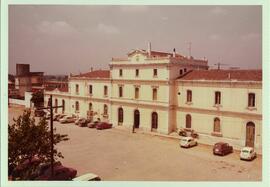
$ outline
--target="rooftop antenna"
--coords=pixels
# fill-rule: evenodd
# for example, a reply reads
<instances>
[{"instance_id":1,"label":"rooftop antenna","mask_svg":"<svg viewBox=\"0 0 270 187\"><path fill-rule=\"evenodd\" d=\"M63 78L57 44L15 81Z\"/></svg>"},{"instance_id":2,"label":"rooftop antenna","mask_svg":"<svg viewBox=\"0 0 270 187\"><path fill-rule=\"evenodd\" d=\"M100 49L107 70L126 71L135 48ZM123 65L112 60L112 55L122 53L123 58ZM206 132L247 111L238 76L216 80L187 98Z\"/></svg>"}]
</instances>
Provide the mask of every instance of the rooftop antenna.
<instances>
[{"instance_id":1,"label":"rooftop antenna","mask_svg":"<svg viewBox=\"0 0 270 187\"><path fill-rule=\"evenodd\" d=\"M188 45L189 57L191 57L191 50L192 42L187 42Z\"/></svg>"},{"instance_id":2,"label":"rooftop antenna","mask_svg":"<svg viewBox=\"0 0 270 187\"><path fill-rule=\"evenodd\" d=\"M225 66L229 64L224 64L219 62L215 64L213 65L215 65L219 68L217 68L219 71L221 66ZM220 62L220 59L219 60Z\"/></svg>"}]
</instances>

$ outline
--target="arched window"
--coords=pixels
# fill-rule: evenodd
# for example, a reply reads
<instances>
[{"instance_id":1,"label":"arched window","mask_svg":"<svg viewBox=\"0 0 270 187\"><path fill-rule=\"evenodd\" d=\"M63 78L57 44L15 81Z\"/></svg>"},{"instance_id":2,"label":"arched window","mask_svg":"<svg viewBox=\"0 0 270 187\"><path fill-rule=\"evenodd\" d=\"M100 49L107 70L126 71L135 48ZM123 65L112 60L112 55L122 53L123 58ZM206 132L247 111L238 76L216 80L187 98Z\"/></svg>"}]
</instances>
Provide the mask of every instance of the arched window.
<instances>
[{"instance_id":1,"label":"arched window","mask_svg":"<svg viewBox=\"0 0 270 187\"><path fill-rule=\"evenodd\" d=\"M214 130L213 128L214 132L216 132L220 133L221 131L220 123L220 119L219 118L215 118L214 121Z\"/></svg>"},{"instance_id":2,"label":"arched window","mask_svg":"<svg viewBox=\"0 0 270 187\"><path fill-rule=\"evenodd\" d=\"M62 113L66 112L65 111L65 101L66 100L62 99Z\"/></svg>"},{"instance_id":3,"label":"arched window","mask_svg":"<svg viewBox=\"0 0 270 187\"><path fill-rule=\"evenodd\" d=\"M103 114L106 115L108 114L108 108L106 104L104 106L104 110Z\"/></svg>"},{"instance_id":4,"label":"arched window","mask_svg":"<svg viewBox=\"0 0 270 187\"><path fill-rule=\"evenodd\" d=\"M186 128L191 128L191 122L192 118L191 120L191 116L192 115L188 114L186 116Z\"/></svg>"},{"instance_id":5,"label":"arched window","mask_svg":"<svg viewBox=\"0 0 270 187\"><path fill-rule=\"evenodd\" d=\"M119 123L123 123L123 108L121 107L119 108L118 109L118 121Z\"/></svg>"},{"instance_id":6,"label":"arched window","mask_svg":"<svg viewBox=\"0 0 270 187\"><path fill-rule=\"evenodd\" d=\"M55 99L55 106L57 107L58 105L58 101L59 100ZM59 108L56 108L55 109L55 113L57 113L58 109Z\"/></svg>"},{"instance_id":7,"label":"arched window","mask_svg":"<svg viewBox=\"0 0 270 187\"><path fill-rule=\"evenodd\" d=\"M80 102L76 101L75 106L76 111L79 111L79 103Z\"/></svg>"}]
</instances>

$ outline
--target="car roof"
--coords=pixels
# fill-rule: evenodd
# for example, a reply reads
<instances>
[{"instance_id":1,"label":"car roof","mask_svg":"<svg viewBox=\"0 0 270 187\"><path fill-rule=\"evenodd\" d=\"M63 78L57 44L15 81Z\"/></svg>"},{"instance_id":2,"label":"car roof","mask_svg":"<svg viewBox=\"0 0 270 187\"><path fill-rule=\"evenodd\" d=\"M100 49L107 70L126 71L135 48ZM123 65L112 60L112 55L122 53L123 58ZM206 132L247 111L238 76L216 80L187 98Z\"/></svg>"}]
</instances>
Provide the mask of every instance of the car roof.
<instances>
[{"instance_id":1,"label":"car roof","mask_svg":"<svg viewBox=\"0 0 270 187\"><path fill-rule=\"evenodd\" d=\"M82 175L71 180L76 181L87 181L95 178L98 177L96 174L91 173L87 173L87 174Z\"/></svg>"},{"instance_id":2,"label":"car roof","mask_svg":"<svg viewBox=\"0 0 270 187\"><path fill-rule=\"evenodd\" d=\"M187 139L185 140L194 139L191 137L184 137L181 139Z\"/></svg>"},{"instance_id":3,"label":"car roof","mask_svg":"<svg viewBox=\"0 0 270 187\"><path fill-rule=\"evenodd\" d=\"M248 150L249 151L254 149L251 147L244 147L240 150Z\"/></svg>"}]
</instances>

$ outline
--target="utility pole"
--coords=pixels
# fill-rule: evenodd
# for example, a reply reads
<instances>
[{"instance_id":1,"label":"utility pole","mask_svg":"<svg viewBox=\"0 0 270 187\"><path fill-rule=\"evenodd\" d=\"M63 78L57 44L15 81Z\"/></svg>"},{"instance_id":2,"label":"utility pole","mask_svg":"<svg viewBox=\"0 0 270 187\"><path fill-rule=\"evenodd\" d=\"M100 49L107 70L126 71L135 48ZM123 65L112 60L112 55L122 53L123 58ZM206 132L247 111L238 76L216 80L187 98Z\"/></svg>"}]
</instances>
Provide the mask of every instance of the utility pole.
<instances>
[{"instance_id":1,"label":"utility pole","mask_svg":"<svg viewBox=\"0 0 270 187\"><path fill-rule=\"evenodd\" d=\"M53 109L58 108L63 108L63 106L52 106L52 95L50 95L49 102L49 106L47 107L43 107L38 109L50 109L50 133L51 147L50 145L51 149L50 151L51 165L51 177L55 176L54 175L54 170L53 166L54 162L54 152L53 154L54 146L54 141L53 126Z\"/></svg>"}]
</instances>

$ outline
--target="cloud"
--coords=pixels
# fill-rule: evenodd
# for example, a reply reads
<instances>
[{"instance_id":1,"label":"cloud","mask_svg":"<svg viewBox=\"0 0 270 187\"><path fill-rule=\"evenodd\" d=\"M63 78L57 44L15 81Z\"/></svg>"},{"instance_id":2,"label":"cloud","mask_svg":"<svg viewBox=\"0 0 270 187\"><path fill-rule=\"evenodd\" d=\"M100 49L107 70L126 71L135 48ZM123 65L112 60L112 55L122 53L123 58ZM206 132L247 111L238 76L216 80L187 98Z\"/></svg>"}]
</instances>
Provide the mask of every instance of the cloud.
<instances>
[{"instance_id":1,"label":"cloud","mask_svg":"<svg viewBox=\"0 0 270 187\"><path fill-rule=\"evenodd\" d=\"M114 26L110 25L106 25L102 23L99 23L97 27L97 29L100 33L101 32L108 34L117 34L119 33L119 29Z\"/></svg>"},{"instance_id":2,"label":"cloud","mask_svg":"<svg viewBox=\"0 0 270 187\"><path fill-rule=\"evenodd\" d=\"M213 34L209 36L209 39L212 40L217 40L221 39L221 36L217 34Z\"/></svg>"},{"instance_id":3,"label":"cloud","mask_svg":"<svg viewBox=\"0 0 270 187\"><path fill-rule=\"evenodd\" d=\"M120 10L123 12L128 12L132 13L145 12L148 10L148 7L143 5L128 5L124 6L120 6Z\"/></svg>"},{"instance_id":4,"label":"cloud","mask_svg":"<svg viewBox=\"0 0 270 187\"><path fill-rule=\"evenodd\" d=\"M169 18L165 16L164 16L160 18L164 21L167 21Z\"/></svg>"},{"instance_id":5,"label":"cloud","mask_svg":"<svg viewBox=\"0 0 270 187\"><path fill-rule=\"evenodd\" d=\"M59 21L51 22L47 21L43 21L37 25L37 30L42 33L45 34L56 36L63 36L72 35L78 33L78 31L73 27L71 25L64 21Z\"/></svg>"},{"instance_id":6,"label":"cloud","mask_svg":"<svg viewBox=\"0 0 270 187\"><path fill-rule=\"evenodd\" d=\"M241 40L245 41L254 40L258 39L256 40L260 39L260 36L262 36L258 33L249 33L244 35L243 35L239 38L241 38Z\"/></svg>"},{"instance_id":7,"label":"cloud","mask_svg":"<svg viewBox=\"0 0 270 187\"><path fill-rule=\"evenodd\" d=\"M228 14L228 13L227 9L226 9L222 7L218 6L219 7L216 7L210 10L211 13L217 15L224 15Z\"/></svg>"}]
</instances>

